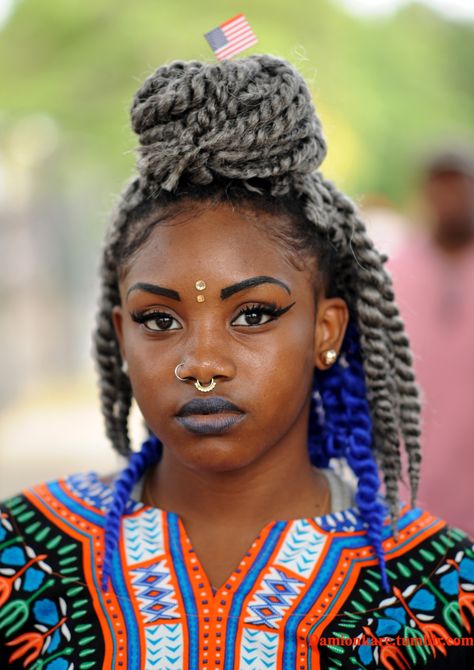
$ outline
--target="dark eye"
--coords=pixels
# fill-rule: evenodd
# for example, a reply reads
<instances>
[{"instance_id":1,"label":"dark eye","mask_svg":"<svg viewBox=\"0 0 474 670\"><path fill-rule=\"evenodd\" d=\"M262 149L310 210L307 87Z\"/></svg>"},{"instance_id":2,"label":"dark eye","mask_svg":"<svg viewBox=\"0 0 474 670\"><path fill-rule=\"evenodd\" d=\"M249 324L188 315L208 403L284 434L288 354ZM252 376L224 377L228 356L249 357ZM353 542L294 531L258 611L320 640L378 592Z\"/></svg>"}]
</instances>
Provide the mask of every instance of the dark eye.
<instances>
[{"instance_id":1,"label":"dark eye","mask_svg":"<svg viewBox=\"0 0 474 670\"><path fill-rule=\"evenodd\" d=\"M181 328L181 326L176 319L166 312L138 313L132 313L132 319L136 322L144 325L147 329L155 332L159 332L173 330L177 330ZM172 327L175 322L176 326Z\"/></svg>"},{"instance_id":2,"label":"dark eye","mask_svg":"<svg viewBox=\"0 0 474 670\"><path fill-rule=\"evenodd\" d=\"M250 307L247 307L243 309L232 323L232 325L243 326L253 326L262 325L274 319L276 312L276 308L269 306L254 306Z\"/></svg>"}]
</instances>

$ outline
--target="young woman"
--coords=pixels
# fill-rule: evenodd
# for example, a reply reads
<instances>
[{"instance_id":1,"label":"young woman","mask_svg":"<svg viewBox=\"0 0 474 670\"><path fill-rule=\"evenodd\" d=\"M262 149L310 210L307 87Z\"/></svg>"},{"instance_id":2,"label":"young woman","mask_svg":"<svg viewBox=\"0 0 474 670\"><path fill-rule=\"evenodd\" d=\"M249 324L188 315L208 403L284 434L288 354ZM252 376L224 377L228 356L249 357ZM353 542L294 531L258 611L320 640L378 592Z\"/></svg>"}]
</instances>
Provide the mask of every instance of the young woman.
<instances>
[{"instance_id":1,"label":"young woman","mask_svg":"<svg viewBox=\"0 0 474 670\"><path fill-rule=\"evenodd\" d=\"M0 667L58 670L119 669L389 668L468 668L473 661L474 555L471 538L414 505L419 477L419 404L409 348L386 270L352 204L318 170L327 149L304 81L287 62L265 55L224 63L176 62L158 69L135 94L131 111L133 128L140 138L138 173L124 190L107 235L102 263L102 293L95 340L103 413L111 445L130 460L122 473L102 480L94 473L75 475L30 489L4 504L0 521ZM133 398L146 423L147 437L140 450L132 450L126 424ZM397 500L401 444L408 453L411 506ZM352 488L334 467L346 461L357 483ZM379 468L383 474L386 493L380 495Z\"/></svg>"}]
</instances>

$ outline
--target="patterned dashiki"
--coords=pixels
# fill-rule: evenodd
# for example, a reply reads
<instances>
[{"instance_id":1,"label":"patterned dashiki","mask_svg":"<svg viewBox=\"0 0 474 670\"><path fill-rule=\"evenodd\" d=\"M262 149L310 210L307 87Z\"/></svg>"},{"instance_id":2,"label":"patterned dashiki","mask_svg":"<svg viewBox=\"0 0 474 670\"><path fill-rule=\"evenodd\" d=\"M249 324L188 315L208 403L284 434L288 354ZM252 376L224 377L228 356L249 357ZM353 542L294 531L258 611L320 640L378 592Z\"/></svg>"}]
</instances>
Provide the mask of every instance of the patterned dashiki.
<instances>
[{"instance_id":1,"label":"patterned dashiki","mask_svg":"<svg viewBox=\"0 0 474 670\"><path fill-rule=\"evenodd\" d=\"M474 668L474 559L473 542L466 534L418 508L401 507L399 540L395 543L386 518L383 541L392 593L383 592L378 566L356 506L315 518L268 522L226 582L214 592L192 546L181 518L175 513L154 508L131 499L122 521L118 548L114 556L110 591L104 594L98 587L104 550L103 517L113 491L94 473L77 475L34 487L11 499L0 507L0 668L38 670L288 670L358 668L410 669L415 668Z\"/></svg>"}]
</instances>

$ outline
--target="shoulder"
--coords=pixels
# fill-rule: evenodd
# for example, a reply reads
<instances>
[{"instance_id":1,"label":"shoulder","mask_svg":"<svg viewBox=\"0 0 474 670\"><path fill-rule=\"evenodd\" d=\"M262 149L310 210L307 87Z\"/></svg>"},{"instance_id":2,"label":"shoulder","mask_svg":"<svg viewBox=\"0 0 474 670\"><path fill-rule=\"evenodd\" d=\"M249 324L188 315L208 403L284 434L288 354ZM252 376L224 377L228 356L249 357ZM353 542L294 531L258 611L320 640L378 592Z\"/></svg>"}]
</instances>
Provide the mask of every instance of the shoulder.
<instances>
[{"instance_id":1,"label":"shoulder","mask_svg":"<svg viewBox=\"0 0 474 670\"><path fill-rule=\"evenodd\" d=\"M23 489L14 495L0 502L0 508L7 509L14 514L22 510L25 505L44 509L54 499L63 501L68 504L72 504L75 499L81 504L86 500L92 501L99 507L103 507L104 500L110 495L117 473L101 475L94 471L75 473L61 478L45 481Z\"/></svg>"},{"instance_id":2,"label":"shoulder","mask_svg":"<svg viewBox=\"0 0 474 670\"><path fill-rule=\"evenodd\" d=\"M93 634L98 657L103 656L103 644L100 635L100 616L94 604L97 597L94 581L99 554L104 551L101 536L107 489L93 473L55 480L26 489L0 504L0 667L36 667L35 659L43 667L41 647L29 650L24 640L46 639L44 651L54 652L50 666L69 667L71 659L76 664L76 651L88 647ZM88 638L83 631L87 628L91 633Z\"/></svg>"},{"instance_id":3,"label":"shoulder","mask_svg":"<svg viewBox=\"0 0 474 670\"><path fill-rule=\"evenodd\" d=\"M384 521L383 540L384 547L388 555L403 556L410 552L423 550L425 557L434 561L462 550L472 551L474 540L467 532L451 525L443 519L420 507L411 508L408 504L401 504L397 527L397 534L393 533L390 517L387 513Z\"/></svg>"},{"instance_id":4,"label":"shoulder","mask_svg":"<svg viewBox=\"0 0 474 670\"><path fill-rule=\"evenodd\" d=\"M462 530L449 524L444 520L421 508L410 508L407 504L400 513L398 538L394 537L392 531L388 532L384 544L386 555L388 576L391 581L392 597L384 601L384 605L402 604L407 612L412 611L423 622L435 621L446 628L446 636L455 634L460 637L474 631L474 538Z\"/></svg>"},{"instance_id":5,"label":"shoulder","mask_svg":"<svg viewBox=\"0 0 474 670\"><path fill-rule=\"evenodd\" d=\"M112 491L109 485L101 480L95 472L73 474L64 478L47 481L25 489L3 501L0 501L0 543L6 539L7 534L11 540L14 535L25 539L25 535L32 535L35 539L36 543L40 545L43 536L39 531L40 527L56 527L64 525L63 521L69 515L83 516L87 511L104 512L112 495Z\"/></svg>"},{"instance_id":6,"label":"shoulder","mask_svg":"<svg viewBox=\"0 0 474 670\"><path fill-rule=\"evenodd\" d=\"M392 666L392 660L399 668L418 667L460 668L473 667L474 645L474 540L464 532L447 524L444 520L422 509L404 505L400 512L397 537L393 535L389 517L385 519L382 543L389 586L388 592L382 589L379 566L372 556L366 557L363 550L355 548L351 553L350 577L347 581L343 606L330 626L331 636L346 636L351 629L353 637L361 637L361 646L353 649L353 653L360 663L357 667L375 668Z\"/></svg>"}]
</instances>

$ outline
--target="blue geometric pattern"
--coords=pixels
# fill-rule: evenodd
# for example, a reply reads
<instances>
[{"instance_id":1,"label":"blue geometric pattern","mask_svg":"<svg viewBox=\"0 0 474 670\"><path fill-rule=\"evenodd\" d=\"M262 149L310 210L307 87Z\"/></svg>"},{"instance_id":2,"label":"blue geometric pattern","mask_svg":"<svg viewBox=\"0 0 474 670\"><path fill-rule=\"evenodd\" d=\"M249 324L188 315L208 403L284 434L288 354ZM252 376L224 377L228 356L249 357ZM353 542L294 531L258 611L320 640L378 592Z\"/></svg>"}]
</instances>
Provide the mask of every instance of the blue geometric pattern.
<instances>
[{"instance_id":1,"label":"blue geometric pattern","mask_svg":"<svg viewBox=\"0 0 474 670\"><path fill-rule=\"evenodd\" d=\"M278 658L278 648L280 637L279 633L273 633L261 630L255 630L244 626L242 633L242 640L240 650L240 657L238 665L239 670L268 670L278 668L277 662Z\"/></svg>"},{"instance_id":2,"label":"blue geometric pattern","mask_svg":"<svg viewBox=\"0 0 474 670\"><path fill-rule=\"evenodd\" d=\"M147 567L137 567L130 571L133 586L143 619L147 623L152 623L162 619L175 619L180 618L177 608L178 604L176 598L175 592L170 579L170 571L165 559L163 559L155 564Z\"/></svg>"},{"instance_id":3,"label":"blue geometric pattern","mask_svg":"<svg viewBox=\"0 0 474 670\"><path fill-rule=\"evenodd\" d=\"M275 564L280 565L290 570L305 579L309 578L311 573L317 564L319 557L323 550L328 540L327 536L316 529L308 520L302 519L293 522L279 551L274 561Z\"/></svg>"},{"instance_id":4,"label":"blue geometric pattern","mask_svg":"<svg viewBox=\"0 0 474 670\"><path fill-rule=\"evenodd\" d=\"M353 507L337 512L325 515L314 520L321 528L327 532L355 532L365 530L366 525L356 507Z\"/></svg>"},{"instance_id":5,"label":"blue geometric pattern","mask_svg":"<svg viewBox=\"0 0 474 670\"><path fill-rule=\"evenodd\" d=\"M71 475L66 478L66 483L74 494L91 506L105 511L112 500L112 489L100 481L94 472Z\"/></svg>"},{"instance_id":6,"label":"blue geometric pattern","mask_svg":"<svg viewBox=\"0 0 474 670\"><path fill-rule=\"evenodd\" d=\"M123 522L123 526L126 560L128 565L132 565L145 562L164 554L165 550L164 546L162 522L162 515L160 511L152 508L143 510L140 515L129 517L124 517Z\"/></svg>"},{"instance_id":7,"label":"blue geometric pattern","mask_svg":"<svg viewBox=\"0 0 474 670\"><path fill-rule=\"evenodd\" d=\"M181 670L184 666L183 639L182 625L179 623L174 624L161 624L154 626L145 626L146 650L146 661L145 670Z\"/></svg>"},{"instance_id":8,"label":"blue geometric pattern","mask_svg":"<svg viewBox=\"0 0 474 670\"><path fill-rule=\"evenodd\" d=\"M245 623L250 623L256 625L261 625L277 629L279 623L285 614L286 610L290 607L304 586L303 582L296 578L289 577L281 570L272 566L266 576L263 578L260 590L255 593L253 598L248 607L249 614L245 619Z\"/></svg>"}]
</instances>

